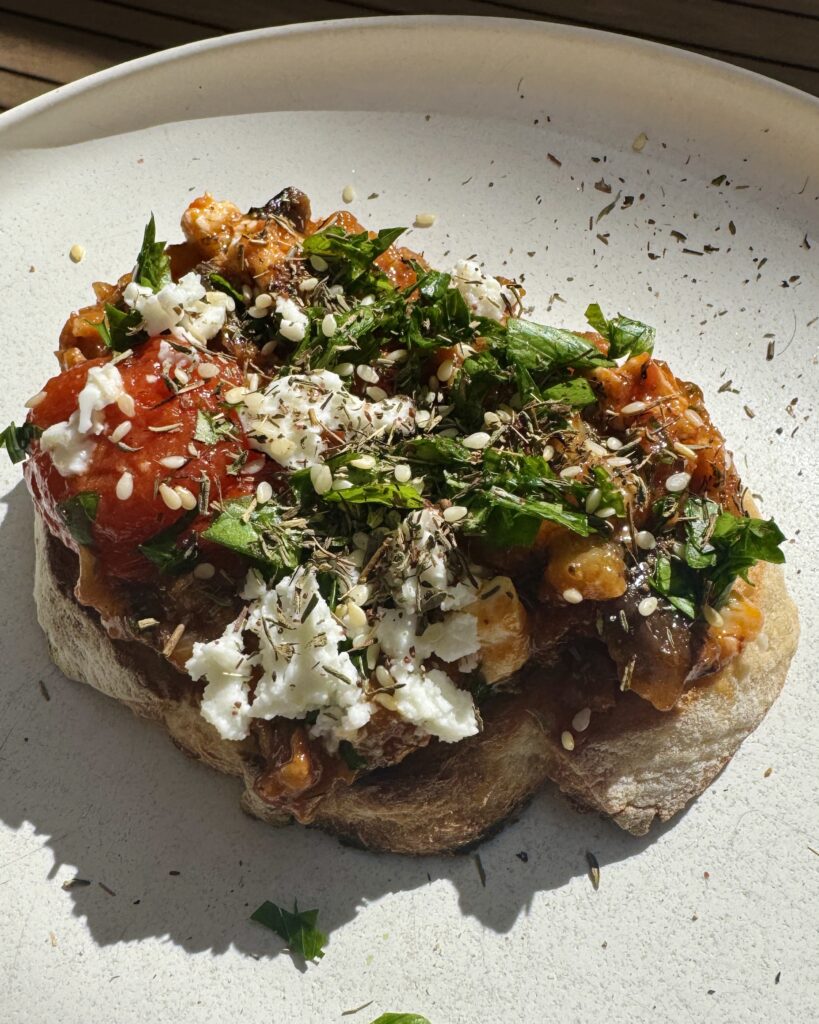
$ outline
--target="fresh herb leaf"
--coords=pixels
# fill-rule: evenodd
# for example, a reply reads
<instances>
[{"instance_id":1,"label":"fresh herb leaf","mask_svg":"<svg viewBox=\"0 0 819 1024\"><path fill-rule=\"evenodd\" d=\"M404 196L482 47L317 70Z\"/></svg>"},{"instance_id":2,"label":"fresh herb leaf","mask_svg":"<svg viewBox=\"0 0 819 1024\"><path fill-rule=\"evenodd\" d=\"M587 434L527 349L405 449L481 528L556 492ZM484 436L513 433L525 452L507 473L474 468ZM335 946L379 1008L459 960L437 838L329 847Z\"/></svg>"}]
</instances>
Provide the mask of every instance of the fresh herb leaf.
<instances>
[{"instance_id":1,"label":"fresh herb leaf","mask_svg":"<svg viewBox=\"0 0 819 1024\"><path fill-rule=\"evenodd\" d=\"M143 319L137 310L125 312L110 304L106 304L103 320L92 325L100 336L107 348L117 352L125 351L146 337L144 333L137 331Z\"/></svg>"},{"instance_id":2,"label":"fresh herb leaf","mask_svg":"<svg viewBox=\"0 0 819 1024\"><path fill-rule=\"evenodd\" d=\"M155 292L159 291L163 286L171 281L170 258L166 250L166 242L156 242L156 232L155 221L153 213L144 230L142 244L137 259L133 277L136 283L144 287L148 287Z\"/></svg>"},{"instance_id":3,"label":"fresh herb leaf","mask_svg":"<svg viewBox=\"0 0 819 1024\"><path fill-rule=\"evenodd\" d=\"M345 504L373 504L405 509L422 508L425 503L424 498L412 485L399 483L393 479L374 479L368 482L354 485L348 488L330 491L322 496L328 502Z\"/></svg>"},{"instance_id":4,"label":"fresh herb leaf","mask_svg":"<svg viewBox=\"0 0 819 1024\"><path fill-rule=\"evenodd\" d=\"M710 539L717 553L716 563L709 577L714 595L712 602L717 608L726 600L737 577L748 581L748 570L759 561L781 564L786 560L780 546L785 540L785 536L774 521L735 516L723 511L717 519Z\"/></svg>"},{"instance_id":5,"label":"fresh herb leaf","mask_svg":"<svg viewBox=\"0 0 819 1024\"><path fill-rule=\"evenodd\" d=\"M359 755L350 741L343 740L339 745L339 753L347 766L352 771L357 771L367 767L367 761Z\"/></svg>"},{"instance_id":6,"label":"fresh herb leaf","mask_svg":"<svg viewBox=\"0 0 819 1024\"><path fill-rule=\"evenodd\" d=\"M227 500L222 504L220 516L203 532L203 539L210 541L273 569L296 568L300 561L301 535L282 521L280 513L273 501L254 508L250 497Z\"/></svg>"},{"instance_id":7,"label":"fresh herb leaf","mask_svg":"<svg viewBox=\"0 0 819 1024\"><path fill-rule=\"evenodd\" d=\"M506 330L506 346L509 359L514 363L524 366L530 370L548 374L566 368L583 369L611 365L611 361L586 339L572 332L510 317Z\"/></svg>"},{"instance_id":8,"label":"fresh herb leaf","mask_svg":"<svg viewBox=\"0 0 819 1024\"><path fill-rule=\"evenodd\" d=\"M38 438L42 433L42 429L34 424L27 422L18 427L13 422L0 433L0 447L5 447L8 455L12 463L19 463L25 458L32 440Z\"/></svg>"},{"instance_id":9,"label":"fresh herb leaf","mask_svg":"<svg viewBox=\"0 0 819 1024\"><path fill-rule=\"evenodd\" d=\"M699 601L697 581L692 571L682 562L661 554L657 559L653 573L649 579L649 583L655 591L664 597L676 608L692 619L696 618Z\"/></svg>"},{"instance_id":10,"label":"fresh herb leaf","mask_svg":"<svg viewBox=\"0 0 819 1024\"><path fill-rule=\"evenodd\" d=\"M316 960L324 957L324 947L328 940L328 936L317 929L318 910L299 911L297 902L294 902L294 909L292 913L266 900L252 915L250 919L272 930L286 942L289 950L307 960Z\"/></svg>"},{"instance_id":11,"label":"fresh herb leaf","mask_svg":"<svg viewBox=\"0 0 819 1024\"><path fill-rule=\"evenodd\" d=\"M228 280L218 273L211 273L209 276L209 281L213 289L221 291L229 295L238 303L245 305L245 300L243 294L232 285Z\"/></svg>"},{"instance_id":12,"label":"fresh herb leaf","mask_svg":"<svg viewBox=\"0 0 819 1024\"><path fill-rule=\"evenodd\" d=\"M406 229L402 228L381 229L373 239L367 231L355 234L348 233L340 225L332 225L305 238L302 244L302 251L307 255L319 256L328 263L334 281L345 287L351 287L370 279L381 279L388 283L385 275L373 267L374 261L387 250Z\"/></svg>"},{"instance_id":13,"label":"fresh herb leaf","mask_svg":"<svg viewBox=\"0 0 819 1024\"><path fill-rule=\"evenodd\" d=\"M78 544L90 547L93 543L92 527L96 518L100 497L98 493L90 491L85 491L58 503L57 508L69 531Z\"/></svg>"},{"instance_id":14,"label":"fresh herb leaf","mask_svg":"<svg viewBox=\"0 0 819 1024\"><path fill-rule=\"evenodd\" d=\"M616 318L609 320L605 317L599 305L595 303L588 306L585 316L589 324L609 342L609 356L614 359L653 351L656 333L655 329L640 322L618 314Z\"/></svg>"},{"instance_id":15,"label":"fresh herb leaf","mask_svg":"<svg viewBox=\"0 0 819 1024\"><path fill-rule=\"evenodd\" d=\"M234 429L234 424L223 416L212 414L206 410L197 408L194 436L194 440L207 445L216 445L222 438L231 437Z\"/></svg>"},{"instance_id":16,"label":"fresh herb leaf","mask_svg":"<svg viewBox=\"0 0 819 1024\"><path fill-rule=\"evenodd\" d=\"M417 1014L411 1013L384 1013L370 1024L431 1024L427 1018Z\"/></svg>"},{"instance_id":17,"label":"fresh herb leaf","mask_svg":"<svg viewBox=\"0 0 819 1024\"><path fill-rule=\"evenodd\" d=\"M597 400L589 381L582 377L578 377L570 380L555 384L543 390L541 396L544 401L560 403L575 408L579 408L594 404Z\"/></svg>"},{"instance_id":18,"label":"fresh herb leaf","mask_svg":"<svg viewBox=\"0 0 819 1024\"><path fill-rule=\"evenodd\" d=\"M498 487L493 487L487 490L476 491L462 499L470 513L463 526L464 532L483 536L488 543L496 547L532 546L543 521L553 522L583 536L588 536L590 528L587 516L557 503L519 497Z\"/></svg>"},{"instance_id":19,"label":"fresh herb leaf","mask_svg":"<svg viewBox=\"0 0 819 1024\"><path fill-rule=\"evenodd\" d=\"M198 514L198 509L195 508L186 512L170 526L161 531L139 546L139 551L162 572L169 575L179 575L192 569L197 559L197 544L195 535L180 544L177 539L192 523Z\"/></svg>"},{"instance_id":20,"label":"fresh herb leaf","mask_svg":"<svg viewBox=\"0 0 819 1024\"><path fill-rule=\"evenodd\" d=\"M444 465L456 465L467 466L472 463L472 452L455 439L439 435L417 436L403 446L402 451L406 458L429 464Z\"/></svg>"}]
</instances>

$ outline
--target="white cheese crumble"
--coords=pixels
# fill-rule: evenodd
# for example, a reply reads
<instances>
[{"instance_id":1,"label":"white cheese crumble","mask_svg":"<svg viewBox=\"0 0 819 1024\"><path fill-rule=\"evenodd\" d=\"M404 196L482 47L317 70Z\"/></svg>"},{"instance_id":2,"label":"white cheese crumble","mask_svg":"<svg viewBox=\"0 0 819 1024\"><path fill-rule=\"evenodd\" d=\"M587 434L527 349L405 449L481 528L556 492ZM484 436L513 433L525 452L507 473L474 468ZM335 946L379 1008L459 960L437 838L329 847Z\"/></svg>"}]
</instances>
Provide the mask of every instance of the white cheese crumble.
<instances>
[{"instance_id":1,"label":"white cheese crumble","mask_svg":"<svg viewBox=\"0 0 819 1024\"><path fill-rule=\"evenodd\" d=\"M324 738L327 748L334 751L341 740L352 738L369 720L372 708L364 696L361 678L348 654L338 648L348 637L320 593L316 573L311 569L298 569L270 589L254 571L249 572L241 597L250 602L241 633L231 625L219 639L205 643L196 643L185 667L194 680L208 679L202 702L202 714L226 739L246 738L251 719L302 718L310 711L320 712L309 733ZM246 632L256 637L258 650L249 655L242 647L242 636ZM250 678L256 678L253 701L249 701Z\"/></svg>"},{"instance_id":2,"label":"white cheese crumble","mask_svg":"<svg viewBox=\"0 0 819 1024\"><path fill-rule=\"evenodd\" d=\"M402 395L375 401L364 400L347 391L341 378L331 371L323 370L301 375L292 375L276 379L263 391L246 395L239 411L243 424L250 437L251 446L267 454L281 466L291 470L319 465L326 447L325 432L343 436L345 441L352 444L375 435L385 436L392 432L406 435L414 430L414 404Z\"/></svg>"},{"instance_id":3,"label":"white cheese crumble","mask_svg":"<svg viewBox=\"0 0 819 1024\"><path fill-rule=\"evenodd\" d=\"M202 344L216 336L225 324L227 314L236 307L232 297L220 291L206 291L199 275L191 271L176 282L170 282L155 293L149 288L132 281L124 288L123 299L128 307L137 311L142 317L140 328L153 335L169 332L180 340Z\"/></svg>"},{"instance_id":4,"label":"white cheese crumble","mask_svg":"<svg viewBox=\"0 0 819 1024\"><path fill-rule=\"evenodd\" d=\"M496 278L485 275L477 262L470 260L458 260L452 272L453 284L461 294L473 314L498 321L502 320L507 312L507 305L504 299L504 289Z\"/></svg>"},{"instance_id":5,"label":"white cheese crumble","mask_svg":"<svg viewBox=\"0 0 819 1024\"><path fill-rule=\"evenodd\" d=\"M100 366L93 366L88 372L85 384L78 396L77 407L68 420L59 422L45 429L40 438L41 449L49 453L56 469L64 477L82 474L88 470L95 442L92 437L100 434L105 426L102 412L107 406L115 403L124 392L121 374L115 365L108 363Z\"/></svg>"}]
</instances>

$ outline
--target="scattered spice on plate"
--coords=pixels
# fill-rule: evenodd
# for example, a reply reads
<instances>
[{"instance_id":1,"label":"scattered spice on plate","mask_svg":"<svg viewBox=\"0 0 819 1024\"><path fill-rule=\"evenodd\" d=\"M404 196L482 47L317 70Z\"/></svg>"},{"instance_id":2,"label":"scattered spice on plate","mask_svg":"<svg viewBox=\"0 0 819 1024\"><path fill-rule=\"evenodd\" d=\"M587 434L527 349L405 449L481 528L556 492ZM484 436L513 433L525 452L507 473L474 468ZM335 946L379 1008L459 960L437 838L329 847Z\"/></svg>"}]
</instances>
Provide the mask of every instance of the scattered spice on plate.
<instances>
[{"instance_id":1,"label":"scattered spice on plate","mask_svg":"<svg viewBox=\"0 0 819 1024\"><path fill-rule=\"evenodd\" d=\"M589 868L588 874L595 892L599 889L600 879L600 868L599 863L595 855L591 851L586 851L586 857Z\"/></svg>"}]
</instances>

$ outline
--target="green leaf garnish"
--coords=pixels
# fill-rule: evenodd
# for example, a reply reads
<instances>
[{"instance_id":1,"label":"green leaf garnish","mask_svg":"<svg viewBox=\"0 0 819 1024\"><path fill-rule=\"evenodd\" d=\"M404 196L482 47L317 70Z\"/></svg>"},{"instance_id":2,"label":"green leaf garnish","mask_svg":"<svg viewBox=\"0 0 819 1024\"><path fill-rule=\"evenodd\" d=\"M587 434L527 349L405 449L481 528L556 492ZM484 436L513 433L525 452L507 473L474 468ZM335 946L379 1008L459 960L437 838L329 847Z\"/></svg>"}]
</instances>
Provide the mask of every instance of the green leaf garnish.
<instances>
[{"instance_id":1,"label":"green leaf garnish","mask_svg":"<svg viewBox=\"0 0 819 1024\"><path fill-rule=\"evenodd\" d=\"M93 544L92 526L96 518L100 497L98 493L90 491L85 491L58 503L57 508L69 531L78 544L88 546Z\"/></svg>"},{"instance_id":2,"label":"green leaf garnish","mask_svg":"<svg viewBox=\"0 0 819 1024\"><path fill-rule=\"evenodd\" d=\"M233 423L222 415L218 414L212 414L203 408L198 408L196 414L194 440L210 446L217 444L222 439L232 437L235 427Z\"/></svg>"},{"instance_id":3,"label":"green leaf garnish","mask_svg":"<svg viewBox=\"0 0 819 1024\"><path fill-rule=\"evenodd\" d=\"M125 312L110 304L106 304L103 320L92 325L100 336L107 348L117 352L125 351L146 338L146 333L137 331L142 321L141 315L135 310Z\"/></svg>"},{"instance_id":4,"label":"green leaf garnish","mask_svg":"<svg viewBox=\"0 0 819 1024\"><path fill-rule=\"evenodd\" d=\"M431 1024L427 1018L417 1014L411 1013L392 1013L388 1012L383 1014L370 1024Z\"/></svg>"},{"instance_id":5,"label":"green leaf garnish","mask_svg":"<svg viewBox=\"0 0 819 1024\"><path fill-rule=\"evenodd\" d=\"M170 258L166 251L166 242L156 242L155 220L152 213L149 221L144 230L142 244L137 259L133 277L136 283L144 287L148 287L155 292L159 291L163 286L171 281Z\"/></svg>"},{"instance_id":6,"label":"green leaf garnish","mask_svg":"<svg viewBox=\"0 0 819 1024\"><path fill-rule=\"evenodd\" d=\"M611 365L611 361L586 339L572 332L511 317L506 326L506 349L512 362L541 373L552 373L563 368L584 369Z\"/></svg>"},{"instance_id":7,"label":"green leaf garnish","mask_svg":"<svg viewBox=\"0 0 819 1024\"><path fill-rule=\"evenodd\" d=\"M275 570L297 567L300 563L301 534L282 521L280 512L273 501L254 508L252 497L225 500L218 518L203 532L203 539L210 541Z\"/></svg>"},{"instance_id":8,"label":"green leaf garnish","mask_svg":"<svg viewBox=\"0 0 819 1024\"><path fill-rule=\"evenodd\" d=\"M334 281L349 289L363 283L373 284L380 279L386 280L386 275L373 266L375 260L386 251L406 229L402 228L381 229L373 239L366 231L356 234L349 234L339 225L332 225L304 238L301 250L308 256L319 256L328 263Z\"/></svg>"},{"instance_id":9,"label":"green leaf garnish","mask_svg":"<svg viewBox=\"0 0 819 1024\"><path fill-rule=\"evenodd\" d=\"M365 483L357 484L345 489L332 490L322 496L324 501L345 504L373 504L405 509L422 508L425 504L423 496L410 484L397 482L393 479L373 479Z\"/></svg>"},{"instance_id":10,"label":"green leaf garnish","mask_svg":"<svg viewBox=\"0 0 819 1024\"><path fill-rule=\"evenodd\" d=\"M609 355L613 360L626 356L634 356L645 352L652 353L654 345L656 332L654 328L640 322L618 314L616 318L609 320L605 317L599 305L595 303L588 306L585 314L588 323L609 342Z\"/></svg>"},{"instance_id":11,"label":"green leaf garnish","mask_svg":"<svg viewBox=\"0 0 819 1024\"><path fill-rule=\"evenodd\" d=\"M367 767L367 763L366 759L359 755L350 741L343 740L339 745L339 753L347 766L352 771L357 771Z\"/></svg>"},{"instance_id":12,"label":"green leaf garnish","mask_svg":"<svg viewBox=\"0 0 819 1024\"><path fill-rule=\"evenodd\" d=\"M32 423L25 423L18 427L12 421L0 434L0 447L5 447L11 462L15 464L21 462L25 458L32 440L41 436L42 432L41 428Z\"/></svg>"},{"instance_id":13,"label":"green leaf garnish","mask_svg":"<svg viewBox=\"0 0 819 1024\"><path fill-rule=\"evenodd\" d=\"M286 942L289 950L307 960L316 960L324 957L324 947L328 940L328 936L317 929L318 910L299 911L296 901L292 913L266 900L251 916L250 919L272 930Z\"/></svg>"},{"instance_id":14,"label":"green leaf garnish","mask_svg":"<svg viewBox=\"0 0 819 1024\"><path fill-rule=\"evenodd\" d=\"M177 539L192 523L199 513L195 508L186 512L175 522L139 546L139 551L162 572L169 575L179 575L193 569L197 559L197 544L195 536L189 538L187 542L180 544Z\"/></svg>"},{"instance_id":15,"label":"green leaf garnish","mask_svg":"<svg viewBox=\"0 0 819 1024\"><path fill-rule=\"evenodd\" d=\"M213 289L221 291L232 297L236 303L246 304L243 294L232 285L228 280L218 273L211 273L209 276L209 281Z\"/></svg>"}]
</instances>

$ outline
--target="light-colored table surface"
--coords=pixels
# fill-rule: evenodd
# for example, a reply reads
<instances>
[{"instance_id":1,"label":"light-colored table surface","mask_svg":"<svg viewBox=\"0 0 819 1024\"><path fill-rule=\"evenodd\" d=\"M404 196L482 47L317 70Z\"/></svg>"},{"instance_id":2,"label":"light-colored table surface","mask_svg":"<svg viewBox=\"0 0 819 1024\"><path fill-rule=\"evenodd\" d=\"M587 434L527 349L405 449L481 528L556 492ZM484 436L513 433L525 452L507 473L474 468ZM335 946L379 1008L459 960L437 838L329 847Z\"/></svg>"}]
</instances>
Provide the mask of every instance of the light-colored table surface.
<instances>
[{"instance_id":1,"label":"light-colored table surface","mask_svg":"<svg viewBox=\"0 0 819 1024\"><path fill-rule=\"evenodd\" d=\"M694 50L774 78L819 96L819 0L509 0L503 3L480 0L445 0L435 3L402 3L397 0L367 0L363 3L328 0L270 2L266 0L153 0L71 0L0 0L0 112L64 83L156 50L226 33L266 26L308 21L405 13L459 14L537 18L624 33Z\"/></svg>"}]
</instances>

